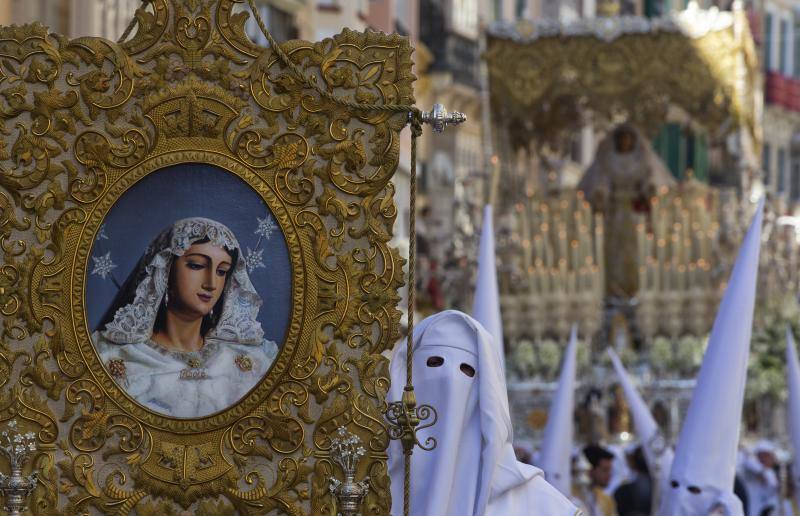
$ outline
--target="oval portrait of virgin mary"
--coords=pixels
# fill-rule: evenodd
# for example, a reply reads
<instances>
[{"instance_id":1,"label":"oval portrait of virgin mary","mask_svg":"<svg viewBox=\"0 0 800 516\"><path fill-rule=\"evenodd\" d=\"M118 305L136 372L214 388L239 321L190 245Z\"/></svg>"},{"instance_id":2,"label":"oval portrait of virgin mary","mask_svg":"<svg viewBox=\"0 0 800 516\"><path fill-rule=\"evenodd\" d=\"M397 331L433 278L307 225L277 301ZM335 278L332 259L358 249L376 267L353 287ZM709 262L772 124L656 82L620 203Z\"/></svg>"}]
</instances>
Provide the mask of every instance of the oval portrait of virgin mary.
<instances>
[{"instance_id":1,"label":"oval portrait of virgin mary","mask_svg":"<svg viewBox=\"0 0 800 516\"><path fill-rule=\"evenodd\" d=\"M95 242L87 291L87 303L93 343L104 366L116 382L134 401L155 412L178 418L199 418L224 410L240 400L261 381L276 358L288 320L290 299L288 252L272 215L255 192L237 177L213 167L201 165L181 165L152 174L130 189L112 208ZM138 254L139 258L133 263L129 258L131 253ZM124 278L117 274L126 262ZM270 294L263 297L258 286ZM232 226L243 230L238 236ZM282 287L284 292L271 292Z\"/></svg>"}]
</instances>

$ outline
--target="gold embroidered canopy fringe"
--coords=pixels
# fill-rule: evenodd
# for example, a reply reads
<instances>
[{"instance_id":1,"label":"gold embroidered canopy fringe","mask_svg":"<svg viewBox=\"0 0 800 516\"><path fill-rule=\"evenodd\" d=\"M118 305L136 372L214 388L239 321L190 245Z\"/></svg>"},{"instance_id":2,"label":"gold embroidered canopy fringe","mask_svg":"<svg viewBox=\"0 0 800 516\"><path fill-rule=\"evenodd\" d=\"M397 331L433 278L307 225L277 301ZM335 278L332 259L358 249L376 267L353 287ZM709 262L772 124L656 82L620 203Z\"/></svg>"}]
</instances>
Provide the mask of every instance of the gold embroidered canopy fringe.
<instances>
[{"instance_id":1,"label":"gold embroidered canopy fringe","mask_svg":"<svg viewBox=\"0 0 800 516\"><path fill-rule=\"evenodd\" d=\"M758 117L760 94L757 54L745 14L740 8L730 12L690 10L664 18L611 17L582 20L570 23L521 21L515 25L495 25L489 31L485 59L488 65L492 112L495 124L516 148L550 144L554 148L564 144L567 136L589 121L599 126L627 121L654 135L667 119L671 109L677 109L694 123L710 131L713 137L721 138L738 128L745 128L758 150L761 139Z\"/></svg>"}]
</instances>

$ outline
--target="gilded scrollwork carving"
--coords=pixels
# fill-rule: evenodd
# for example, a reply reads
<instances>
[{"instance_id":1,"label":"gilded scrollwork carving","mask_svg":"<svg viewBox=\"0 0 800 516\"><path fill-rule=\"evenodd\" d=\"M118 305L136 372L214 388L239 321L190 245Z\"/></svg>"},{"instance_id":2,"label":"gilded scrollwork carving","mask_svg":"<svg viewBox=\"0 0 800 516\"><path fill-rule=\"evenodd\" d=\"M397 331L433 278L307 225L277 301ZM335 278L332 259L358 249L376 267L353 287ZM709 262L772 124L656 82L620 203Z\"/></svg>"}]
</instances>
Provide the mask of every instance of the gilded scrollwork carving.
<instances>
[{"instance_id":1,"label":"gilded scrollwork carving","mask_svg":"<svg viewBox=\"0 0 800 516\"><path fill-rule=\"evenodd\" d=\"M38 24L0 28L0 302L0 422L15 416L34 430L43 449L31 464L40 472L34 514L164 514L186 509L196 514L305 514L332 507L326 475L331 474L330 442L341 425L362 439L366 454L356 473L372 480L363 505L366 514L386 513L390 504L385 452L389 441L382 415L388 384L388 361L379 354L397 340L403 259L389 244L396 215L391 178L399 160L399 132L407 122L407 113L349 109L307 87L273 50L257 47L245 37L244 0L150 0L137 10L134 30L122 44L88 36L71 40ZM291 314L281 351L267 376L234 406L202 419L176 419L152 412L130 398L113 379L93 348L85 301L92 247L111 208L135 183L165 167L197 162L223 169L248 184L268 206L287 243L291 268ZM347 31L321 42L290 41L280 45L302 72L338 98L365 104L413 104L410 45L402 36Z\"/></svg>"}]
</instances>

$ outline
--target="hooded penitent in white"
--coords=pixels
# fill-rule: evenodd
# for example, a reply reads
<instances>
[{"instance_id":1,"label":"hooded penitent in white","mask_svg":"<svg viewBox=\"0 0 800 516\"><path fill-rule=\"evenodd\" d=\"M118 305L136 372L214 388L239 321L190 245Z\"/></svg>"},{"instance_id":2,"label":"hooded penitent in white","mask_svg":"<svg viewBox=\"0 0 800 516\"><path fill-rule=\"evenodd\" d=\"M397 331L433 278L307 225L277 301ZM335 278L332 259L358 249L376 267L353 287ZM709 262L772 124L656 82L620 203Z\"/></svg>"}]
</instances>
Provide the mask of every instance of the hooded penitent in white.
<instances>
[{"instance_id":1,"label":"hooded penitent in white","mask_svg":"<svg viewBox=\"0 0 800 516\"><path fill-rule=\"evenodd\" d=\"M571 454L574 430L573 426L574 398L576 365L577 327L573 326L567 348L563 358L557 389L552 400L542 441L539 465L545 473L547 480L566 496L571 496Z\"/></svg>"},{"instance_id":2,"label":"hooded penitent in white","mask_svg":"<svg viewBox=\"0 0 800 516\"><path fill-rule=\"evenodd\" d=\"M430 404L438 411L438 422L432 427L420 430L418 437L423 444L431 436L438 443L432 451L415 450L412 456L410 514L414 516L451 516L516 515L573 516L577 509L545 480L541 470L516 460L512 444L512 430L505 381L500 368L500 354L491 337L477 321L458 311L445 311L424 319L414 330L414 354L413 365L414 383L418 404ZM398 442L392 442L389 449L389 470L391 481L393 515L402 515L404 464L402 448ZM405 383L407 343L402 343L392 357L390 400L400 400Z\"/></svg>"},{"instance_id":3,"label":"hooded penitent in white","mask_svg":"<svg viewBox=\"0 0 800 516\"><path fill-rule=\"evenodd\" d=\"M787 350L786 354L787 366L788 402L789 428L789 433L794 453L794 462L795 466L792 471L795 489L795 493L800 493L800 365L797 354L794 339L790 328L787 328Z\"/></svg>"},{"instance_id":4,"label":"hooded penitent in white","mask_svg":"<svg viewBox=\"0 0 800 516\"><path fill-rule=\"evenodd\" d=\"M633 420L636 433L641 443L650 473L654 476L658 473L659 480L665 478L669 472L674 454L671 448L667 446L662 434L646 403L634 385L617 354L612 348L606 349L614 368L619 378L620 384L625 394Z\"/></svg>"},{"instance_id":5,"label":"hooded penitent in white","mask_svg":"<svg viewBox=\"0 0 800 516\"><path fill-rule=\"evenodd\" d=\"M733 492L741 418L754 310L763 214L763 199L759 204L740 250L717 314L692 398L677 445L669 479L670 487L663 497L660 514L664 516L699 516L708 514L713 508L725 515L743 515L742 504Z\"/></svg>"},{"instance_id":6,"label":"hooded penitent in white","mask_svg":"<svg viewBox=\"0 0 800 516\"><path fill-rule=\"evenodd\" d=\"M741 478L746 488L747 493L748 509L747 514L759 515L768 513L777 514L776 508L780 505L780 482L777 474L771 465L762 462L759 455L765 453L775 456L777 448L772 441L761 439L751 449L744 453L740 465ZM767 511L771 508L772 512Z\"/></svg>"},{"instance_id":7,"label":"hooded penitent in white","mask_svg":"<svg viewBox=\"0 0 800 516\"><path fill-rule=\"evenodd\" d=\"M496 261L493 224L493 212L491 204L487 204L484 208L483 215L483 222L479 244L478 265L478 272L473 304L473 316L489 332L500 351L501 365L504 369L504 355L503 332L496 269Z\"/></svg>"}]
</instances>

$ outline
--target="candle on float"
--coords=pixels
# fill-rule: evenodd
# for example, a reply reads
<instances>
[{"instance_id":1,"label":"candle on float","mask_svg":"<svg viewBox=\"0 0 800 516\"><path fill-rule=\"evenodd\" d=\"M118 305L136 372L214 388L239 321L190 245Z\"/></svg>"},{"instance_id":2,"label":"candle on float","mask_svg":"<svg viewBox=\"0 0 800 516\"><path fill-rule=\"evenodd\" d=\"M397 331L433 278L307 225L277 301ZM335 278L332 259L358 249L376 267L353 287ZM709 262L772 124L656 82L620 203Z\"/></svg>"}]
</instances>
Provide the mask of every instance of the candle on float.
<instances>
[{"instance_id":1,"label":"candle on float","mask_svg":"<svg viewBox=\"0 0 800 516\"><path fill-rule=\"evenodd\" d=\"M585 224L580 224L577 230L578 252L578 264L583 264L587 255L587 245L588 241L587 236L587 228Z\"/></svg>"},{"instance_id":2,"label":"candle on float","mask_svg":"<svg viewBox=\"0 0 800 516\"><path fill-rule=\"evenodd\" d=\"M646 265L642 264L638 266L639 288L639 293L643 292L647 290L647 269Z\"/></svg>"},{"instance_id":3,"label":"candle on float","mask_svg":"<svg viewBox=\"0 0 800 516\"><path fill-rule=\"evenodd\" d=\"M691 228L691 220L688 209L683 211L684 217L682 224L682 230L681 238L683 241L684 254L682 258L682 263L689 265L688 264L691 259L691 251L692 253L690 232Z\"/></svg>"},{"instance_id":4,"label":"candle on float","mask_svg":"<svg viewBox=\"0 0 800 516\"><path fill-rule=\"evenodd\" d=\"M678 290L685 291L687 287L687 281L686 273L687 269L685 265L681 263L677 267L677 272Z\"/></svg>"},{"instance_id":5,"label":"candle on float","mask_svg":"<svg viewBox=\"0 0 800 516\"><path fill-rule=\"evenodd\" d=\"M666 242L663 238L656 241L656 265L657 271L655 284L656 290L666 289L666 278L664 274L664 269L666 258Z\"/></svg>"},{"instance_id":6,"label":"candle on float","mask_svg":"<svg viewBox=\"0 0 800 516\"><path fill-rule=\"evenodd\" d=\"M646 239L644 219L641 215L637 217L638 220L636 226L637 255L637 265L643 265L645 261L646 257Z\"/></svg>"},{"instance_id":7,"label":"candle on float","mask_svg":"<svg viewBox=\"0 0 800 516\"><path fill-rule=\"evenodd\" d=\"M558 258L560 263L562 259L566 261L569 257L568 250L568 246L566 228L566 224L559 220L557 238L558 236L558 244L559 254Z\"/></svg>"},{"instance_id":8,"label":"candle on float","mask_svg":"<svg viewBox=\"0 0 800 516\"><path fill-rule=\"evenodd\" d=\"M577 270L579 266L579 260L578 241L573 239L570 243L571 267L573 270Z\"/></svg>"},{"instance_id":9,"label":"candle on float","mask_svg":"<svg viewBox=\"0 0 800 516\"><path fill-rule=\"evenodd\" d=\"M648 256L646 264L648 277L647 276L647 280L648 290L655 291L659 290L656 284L658 275L657 264L656 260L652 256Z\"/></svg>"},{"instance_id":10,"label":"candle on float","mask_svg":"<svg viewBox=\"0 0 800 516\"><path fill-rule=\"evenodd\" d=\"M558 286L557 291L562 294L568 292L568 281L567 266L566 259L561 258L559 261L556 277Z\"/></svg>"},{"instance_id":11,"label":"candle on float","mask_svg":"<svg viewBox=\"0 0 800 516\"><path fill-rule=\"evenodd\" d=\"M529 265L533 263L533 260L531 250L532 247L531 242L527 235L522 241L523 255L523 264Z\"/></svg>"},{"instance_id":12,"label":"candle on float","mask_svg":"<svg viewBox=\"0 0 800 516\"><path fill-rule=\"evenodd\" d=\"M682 255L682 242L679 237L679 229L675 229L672 234L669 241L671 245L670 254L669 259L677 263Z\"/></svg>"},{"instance_id":13,"label":"candle on float","mask_svg":"<svg viewBox=\"0 0 800 516\"><path fill-rule=\"evenodd\" d=\"M542 222L541 228L543 239L543 248L544 262L547 267L552 267L554 261L551 238L551 234L549 224L546 222Z\"/></svg>"},{"instance_id":14,"label":"candle on float","mask_svg":"<svg viewBox=\"0 0 800 516\"><path fill-rule=\"evenodd\" d=\"M671 291L675 290L674 278L672 262L667 260L664 267L664 291Z\"/></svg>"},{"instance_id":15,"label":"candle on float","mask_svg":"<svg viewBox=\"0 0 800 516\"><path fill-rule=\"evenodd\" d=\"M600 271L605 271L604 246L604 231L602 218L599 214L595 216L595 252L594 261Z\"/></svg>"},{"instance_id":16,"label":"candle on float","mask_svg":"<svg viewBox=\"0 0 800 516\"><path fill-rule=\"evenodd\" d=\"M652 233L657 240L657 235L659 230L660 218L660 210L658 205L653 205L649 214L649 223L648 232Z\"/></svg>"}]
</instances>

